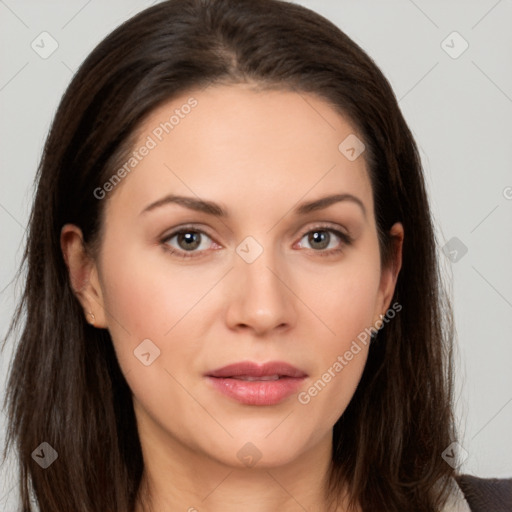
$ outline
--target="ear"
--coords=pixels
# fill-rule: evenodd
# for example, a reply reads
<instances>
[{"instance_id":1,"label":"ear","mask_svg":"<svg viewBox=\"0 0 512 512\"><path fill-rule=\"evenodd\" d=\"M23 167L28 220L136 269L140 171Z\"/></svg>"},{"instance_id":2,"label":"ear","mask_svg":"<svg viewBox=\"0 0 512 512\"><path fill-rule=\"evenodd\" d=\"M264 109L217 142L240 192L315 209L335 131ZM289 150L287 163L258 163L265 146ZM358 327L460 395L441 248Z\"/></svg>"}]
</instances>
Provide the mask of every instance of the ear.
<instances>
[{"instance_id":1,"label":"ear","mask_svg":"<svg viewBox=\"0 0 512 512\"><path fill-rule=\"evenodd\" d=\"M377 299L373 325L385 314L389 307L394 293L398 277L402 264L402 252L404 236L404 232L403 225L397 221L391 228L389 233L391 237L391 255L390 260L386 267L382 268L378 295Z\"/></svg>"},{"instance_id":2,"label":"ear","mask_svg":"<svg viewBox=\"0 0 512 512\"><path fill-rule=\"evenodd\" d=\"M68 269L71 286L76 296L80 302L84 310L84 314L87 321L96 327L105 328L107 327L105 315L103 295L98 276L97 266L94 260L88 253L85 246L81 229L72 224L65 224L61 231L60 242L61 248L66 265Z\"/></svg>"}]
</instances>

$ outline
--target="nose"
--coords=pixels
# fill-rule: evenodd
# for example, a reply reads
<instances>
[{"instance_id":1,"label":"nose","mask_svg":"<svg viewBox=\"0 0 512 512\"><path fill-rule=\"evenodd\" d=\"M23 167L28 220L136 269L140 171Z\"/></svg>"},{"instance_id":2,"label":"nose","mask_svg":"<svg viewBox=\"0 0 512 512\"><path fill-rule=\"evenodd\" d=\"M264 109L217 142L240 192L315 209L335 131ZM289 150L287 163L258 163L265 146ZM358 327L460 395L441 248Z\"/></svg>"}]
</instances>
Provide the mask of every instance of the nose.
<instances>
[{"instance_id":1,"label":"nose","mask_svg":"<svg viewBox=\"0 0 512 512\"><path fill-rule=\"evenodd\" d=\"M229 301L226 314L226 321L231 329L240 330L251 330L255 335L261 336L273 331L284 331L290 328L295 324L297 316L296 307L292 290L293 285L290 281L290 275L286 268L285 263L277 258L271 249L264 249L262 253L251 263L236 255L234 268L229 277L229 289L228 293Z\"/></svg>"}]
</instances>

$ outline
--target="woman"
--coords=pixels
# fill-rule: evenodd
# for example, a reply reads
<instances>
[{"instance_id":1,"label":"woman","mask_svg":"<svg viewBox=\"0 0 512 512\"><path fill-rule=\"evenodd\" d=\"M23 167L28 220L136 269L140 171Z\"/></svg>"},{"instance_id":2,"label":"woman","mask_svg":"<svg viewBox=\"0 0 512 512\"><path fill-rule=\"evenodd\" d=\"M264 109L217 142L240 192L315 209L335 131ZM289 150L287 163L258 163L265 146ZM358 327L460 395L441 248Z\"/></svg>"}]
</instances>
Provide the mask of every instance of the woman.
<instances>
[{"instance_id":1,"label":"woman","mask_svg":"<svg viewBox=\"0 0 512 512\"><path fill-rule=\"evenodd\" d=\"M45 147L26 249L27 281L15 324L26 316L9 382L10 442L20 453L22 511L32 510L30 491L42 512L204 510L420 511L469 510L455 479L460 477L442 454L456 442L452 414L451 315L438 275L434 236L418 152L387 81L368 56L333 24L305 8L274 0L170 0L146 10L116 29L86 59L63 97Z\"/></svg>"}]
</instances>

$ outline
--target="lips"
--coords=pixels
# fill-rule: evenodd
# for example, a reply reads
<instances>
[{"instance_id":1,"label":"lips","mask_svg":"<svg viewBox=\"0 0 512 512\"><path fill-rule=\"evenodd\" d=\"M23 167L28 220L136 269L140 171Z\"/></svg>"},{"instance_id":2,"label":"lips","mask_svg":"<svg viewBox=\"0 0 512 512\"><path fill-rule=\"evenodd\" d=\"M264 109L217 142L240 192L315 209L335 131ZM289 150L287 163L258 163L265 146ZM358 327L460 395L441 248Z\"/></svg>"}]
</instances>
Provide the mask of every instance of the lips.
<instances>
[{"instance_id":1,"label":"lips","mask_svg":"<svg viewBox=\"0 0 512 512\"><path fill-rule=\"evenodd\" d=\"M291 395L295 393L307 376L305 372L285 362L272 362L261 364L246 361L222 367L206 374L206 378L215 389L228 397L246 405L276 405Z\"/></svg>"},{"instance_id":2,"label":"lips","mask_svg":"<svg viewBox=\"0 0 512 512\"><path fill-rule=\"evenodd\" d=\"M208 376L215 377L231 378L250 377L258 378L279 376L277 377L292 377L296 378L308 376L307 374L287 363L283 362L271 362L260 365L259 364L247 361L233 364L223 367L208 373Z\"/></svg>"}]
</instances>

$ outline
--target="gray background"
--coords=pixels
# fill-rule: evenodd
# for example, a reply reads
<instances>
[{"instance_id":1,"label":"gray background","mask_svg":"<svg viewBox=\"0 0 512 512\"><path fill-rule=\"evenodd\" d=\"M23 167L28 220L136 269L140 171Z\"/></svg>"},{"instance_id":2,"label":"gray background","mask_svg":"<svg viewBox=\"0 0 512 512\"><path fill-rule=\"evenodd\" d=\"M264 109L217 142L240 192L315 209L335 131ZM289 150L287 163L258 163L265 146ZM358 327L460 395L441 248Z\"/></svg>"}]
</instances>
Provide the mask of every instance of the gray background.
<instances>
[{"instance_id":1,"label":"gray background","mask_svg":"<svg viewBox=\"0 0 512 512\"><path fill-rule=\"evenodd\" d=\"M403 112L420 146L439 239L439 253L447 285L453 296L457 330L457 396L456 411L460 430L462 471L480 476L512 477L512 373L509 368L512 354L512 272L510 264L512 247L512 0L435 1L417 0L310 0L296 2L319 12L334 22L369 53L391 82ZM0 217L2 249L0 253L0 336L4 335L21 287L12 282L21 254L32 195L32 183L45 138L59 100L76 69L96 44L125 19L155 2L139 0L62 0L58 1L0 0L0 110ZM14 510L14 502L9 492L15 482L11 466L5 466L0 476L0 510ZM46 30L58 44L56 51L45 60L30 46L38 44L40 53L51 48L49 36L39 36ZM2 391L11 356L10 345L2 355L0 386ZM1 443L4 436L5 422L3 414L0 418Z\"/></svg>"}]
</instances>

